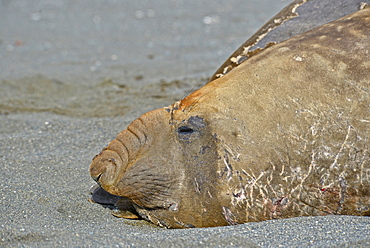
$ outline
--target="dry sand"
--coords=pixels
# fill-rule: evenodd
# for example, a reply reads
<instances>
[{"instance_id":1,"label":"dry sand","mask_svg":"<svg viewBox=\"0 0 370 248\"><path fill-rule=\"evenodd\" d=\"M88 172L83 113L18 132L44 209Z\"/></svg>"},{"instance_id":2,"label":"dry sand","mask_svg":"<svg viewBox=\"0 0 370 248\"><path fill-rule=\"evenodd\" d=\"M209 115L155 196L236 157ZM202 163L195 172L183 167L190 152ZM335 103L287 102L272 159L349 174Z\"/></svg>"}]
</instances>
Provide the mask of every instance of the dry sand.
<instances>
[{"instance_id":1,"label":"dry sand","mask_svg":"<svg viewBox=\"0 0 370 248\"><path fill-rule=\"evenodd\" d=\"M108 209L88 202L90 186L94 184L89 175L88 168L92 157L134 119L146 111L171 104L205 83L207 79L230 54L264 23L290 1L273 0L229 1L141 1L87 0L39 1L1 0L0 5L0 179L0 247L253 247L370 247L370 219L365 217L337 216L298 218L252 223L236 226L182 230L168 230L159 228L144 221L131 221L112 217Z\"/></svg>"}]
</instances>

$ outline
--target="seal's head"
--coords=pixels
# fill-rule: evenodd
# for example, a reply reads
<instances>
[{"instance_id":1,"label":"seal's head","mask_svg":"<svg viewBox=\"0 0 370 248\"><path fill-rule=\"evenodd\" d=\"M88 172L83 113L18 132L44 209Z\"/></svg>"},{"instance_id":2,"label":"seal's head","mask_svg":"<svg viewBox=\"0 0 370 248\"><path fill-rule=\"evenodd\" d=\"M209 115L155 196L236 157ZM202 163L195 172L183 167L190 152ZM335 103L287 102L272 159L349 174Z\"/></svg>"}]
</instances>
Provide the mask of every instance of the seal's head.
<instances>
[{"instance_id":1,"label":"seal's head","mask_svg":"<svg viewBox=\"0 0 370 248\"><path fill-rule=\"evenodd\" d=\"M129 198L133 203L137 211L143 218L159 225L172 228L227 225L228 223L223 219L217 196L217 179L216 171L211 164L216 164L218 159L216 145L217 137L213 136L208 126L205 114L196 110L198 93L191 96L166 108L159 109L146 113L134 121L123 131L98 155L94 158L90 168L91 175L100 185L103 189L112 194Z\"/></svg>"}]
</instances>

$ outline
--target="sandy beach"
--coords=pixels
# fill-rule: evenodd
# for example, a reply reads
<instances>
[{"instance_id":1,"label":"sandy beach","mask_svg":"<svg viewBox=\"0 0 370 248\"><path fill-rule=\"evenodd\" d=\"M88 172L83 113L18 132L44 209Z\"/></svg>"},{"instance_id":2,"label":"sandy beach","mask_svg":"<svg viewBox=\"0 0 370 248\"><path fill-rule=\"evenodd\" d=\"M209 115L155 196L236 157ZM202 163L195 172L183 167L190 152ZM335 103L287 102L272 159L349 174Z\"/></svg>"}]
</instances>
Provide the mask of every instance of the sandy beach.
<instances>
[{"instance_id":1,"label":"sandy beach","mask_svg":"<svg viewBox=\"0 0 370 248\"><path fill-rule=\"evenodd\" d=\"M91 160L100 150L133 120L147 111L169 105L205 84L212 74L234 50L290 1L286 0L216 1L145 1L85 0L41 1L2 0L0 4L0 143L0 212L0 247L370 247L370 218L347 216L303 217L213 228L174 230L163 229L142 220L137 221L121 219L112 216L109 209L89 202L89 189L94 183L88 171Z\"/></svg>"}]
</instances>

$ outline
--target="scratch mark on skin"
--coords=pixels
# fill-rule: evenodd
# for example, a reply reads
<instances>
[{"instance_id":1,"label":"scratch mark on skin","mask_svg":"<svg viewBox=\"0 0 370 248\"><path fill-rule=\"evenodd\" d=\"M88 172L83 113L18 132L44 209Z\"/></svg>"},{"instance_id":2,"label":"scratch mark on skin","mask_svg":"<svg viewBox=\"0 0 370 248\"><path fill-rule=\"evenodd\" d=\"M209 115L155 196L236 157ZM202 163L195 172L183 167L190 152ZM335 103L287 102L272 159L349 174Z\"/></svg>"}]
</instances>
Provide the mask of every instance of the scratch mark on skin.
<instances>
[{"instance_id":1,"label":"scratch mark on skin","mask_svg":"<svg viewBox=\"0 0 370 248\"><path fill-rule=\"evenodd\" d=\"M187 224L180 221L175 217L174 218L175 222L179 225L186 228L195 228L195 226L191 224Z\"/></svg>"},{"instance_id":2,"label":"scratch mark on skin","mask_svg":"<svg viewBox=\"0 0 370 248\"><path fill-rule=\"evenodd\" d=\"M246 198L247 200L245 189L243 185L239 185L241 186L239 190L235 193L233 192L232 194L234 198L233 199L231 202L233 205L237 205L244 201Z\"/></svg>"},{"instance_id":3,"label":"scratch mark on skin","mask_svg":"<svg viewBox=\"0 0 370 248\"><path fill-rule=\"evenodd\" d=\"M233 220L235 217L234 215L228 207L222 206L222 214L223 214L226 221L231 225L237 225L238 223Z\"/></svg>"},{"instance_id":4,"label":"scratch mark on skin","mask_svg":"<svg viewBox=\"0 0 370 248\"><path fill-rule=\"evenodd\" d=\"M232 164L229 164L228 156L226 155L225 155L223 160L226 167L227 173L227 180L230 181L232 177L232 173L233 175L232 170L233 172L231 165Z\"/></svg>"},{"instance_id":5,"label":"scratch mark on skin","mask_svg":"<svg viewBox=\"0 0 370 248\"><path fill-rule=\"evenodd\" d=\"M332 169L337 167L337 162L339 158L339 157L343 150L346 144L349 137L350 132L352 128L350 125L348 127L346 136L343 143L342 143L341 147L336 155L333 163L331 164L330 169L331 171Z\"/></svg>"},{"instance_id":6,"label":"scratch mark on skin","mask_svg":"<svg viewBox=\"0 0 370 248\"><path fill-rule=\"evenodd\" d=\"M232 151L231 148L225 144L224 143L225 149L225 151L229 154L231 155L234 160L239 161L239 158L241 154L239 152L236 156Z\"/></svg>"},{"instance_id":7,"label":"scratch mark on skin","mask_svg":"<svg viewBox=\"0 0 370 248\"><path fill-rule=\"evenodd\" d=\"M284 173L285 168L285 164L282 164L281 171L282 172L278 175L282 176Z\"/></svg>"},{"instance_id":8,"label":"scratch mark on skin","mask_svg":"<svg viewBox=\"0 0 370 248\"><path fill-rule=\"evenodd\" d=\"M322 211L325 213L330 215L335 214L332 209L331 209L327 206L323 205L325 206L317 206L313 205L308 202L304 201L303 199L299 199L299 201L305 205L317 210Z\"/></svg>"},{"instance_id":9,"label":"scratch mark on skin","mask_svg":"<svg viewBox=\"0 0 370 248\"><path fill-rule=\"evenodd\" d=\"M194 180L196 188L196 192L200 194L201 192L200 193L200 188L196 178L194 178Z\"/></svg>"},{"instance_id":10,"label":"scratch mark on skin","mask_svg":"<svg viewBox=\"0 0 370 248\"><path fill-rule=\"evenodd\" d=\"M272 193L275 195L277 194L273 186L273 180L274 180L273 176L273 172L277 170L276 169L275 164L271 163L272 169L269 171L271 171L270 175L266 178L267 182L267 187L269 187ZM266 191L268 192L267 188Z\"/></svg>"},{"instance_id":11,"label":"scratch mark on skin","mask_svg":"<svg viewBox=\"0 0 370 248\"><path fill-rule=\"evenodd\" d=\"M259 189L260 187L260 194L263 196L261 197L266 197L266 196L262 190L261 191L261 187L258 183L258 181L262 178L265 173L265 172L262 171L260 175L256 178L256 177L252 172L252 175L251 175L248 173L243 169L242 168L242 172L250 178L248 179L252 181L251 184L245 186L249 188L250 188L249 195L248 193L250 202L254 202L253 194L254 192L254 188L256 185Z\"/></svg>"},{"instance_id":12,"label":"scratch mark on skin","mask_svg":"<svg viewBox=\"0 0 370 248\"><path fill-rule=\"evenodd\" d=\"M317 165L316 162L315 158L316 154L313 150L312 152L311 157L311 162L309 168L307 172L302 179L301 178L300 184L299 184L294 188L291 190L290 194L294 193L298 188L303 188L303 184L308 177L314 169L316 166Z\"/></svg>"},{"instance_id":13,"label":"scratch mark on skin","mask_svg":"<svg viewBox=\"0 0 370 248\"><path fill-rule=\"evenodd\" d=\"M288 198L284 196L285 197L274 197L270 199L272 204L272 208L270 209L271 213L271 218L276 218L280 215L281 215L283 211L290 203Z\"/></svg>"},{"instance_id":14,"label":"scratch mark on skin","mask_svg":"<svg viewBox=\"0 0 370 248\"><path fill-rule=\"evenodd\" d=\"M340 176L339 178L340 188L339 197L340 199L338 205L339 203L339 206L336 212L338 214L340 214L340 212L344 204L345 200L345 196L347 192L347 183L344 177ZM344 173L343 171L342 175Z\"/></svg>"},{"instance_id":15,"label":"scratch mark on skin","mask_svg":"<svg viewBox=\"0 0 370 248\"><path fill-rule=\"evenodd\" d=\"M360 169L360 181L361 185L363 185L364 175L364 166L367 161L365 155L366 157L365 153L366 155L367 151L366 149L364 152L363 158L362 156L362 161ZM369 179L364 179L367 180Z\"/></svg>"}]
</instances>

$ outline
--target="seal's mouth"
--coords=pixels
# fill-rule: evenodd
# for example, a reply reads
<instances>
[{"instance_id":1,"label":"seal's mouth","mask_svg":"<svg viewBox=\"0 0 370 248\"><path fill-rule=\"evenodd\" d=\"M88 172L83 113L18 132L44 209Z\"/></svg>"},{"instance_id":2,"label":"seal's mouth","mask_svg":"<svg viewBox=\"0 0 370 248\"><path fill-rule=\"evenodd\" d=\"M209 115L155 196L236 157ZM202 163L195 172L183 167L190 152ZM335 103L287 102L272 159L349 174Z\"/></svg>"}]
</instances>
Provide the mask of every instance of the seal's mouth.
<instances>
[{"instance_id":1,"label":"seal's mouth","mask_svg":"<svg viewBox=\"0 0 370 248\"><path fill-rule=\"evenodd\" d=\"M99 184L95 184L95 185L91 187L90 192L91 196L90 201L94 203L97 203L103 205L109 205L113 206L116 204L120 197L109 193L102 188L101 188Z\"/></svg>"},{"instance_id":2,"label":"seal's mouth","mask_svg":"<svg viewBox=\"0 0 370 248\"><path fill-rule=\"evenodd\" d=\"M89 200L90 202L99 204L105 208L108 208L112 210L112 215L122 218L131 219L141 219L140 215L137 212L132 202L128 198L115 195L111 194L103 189L96 183L90 190L91 197Z\"/></svg>"}]
</instances>

